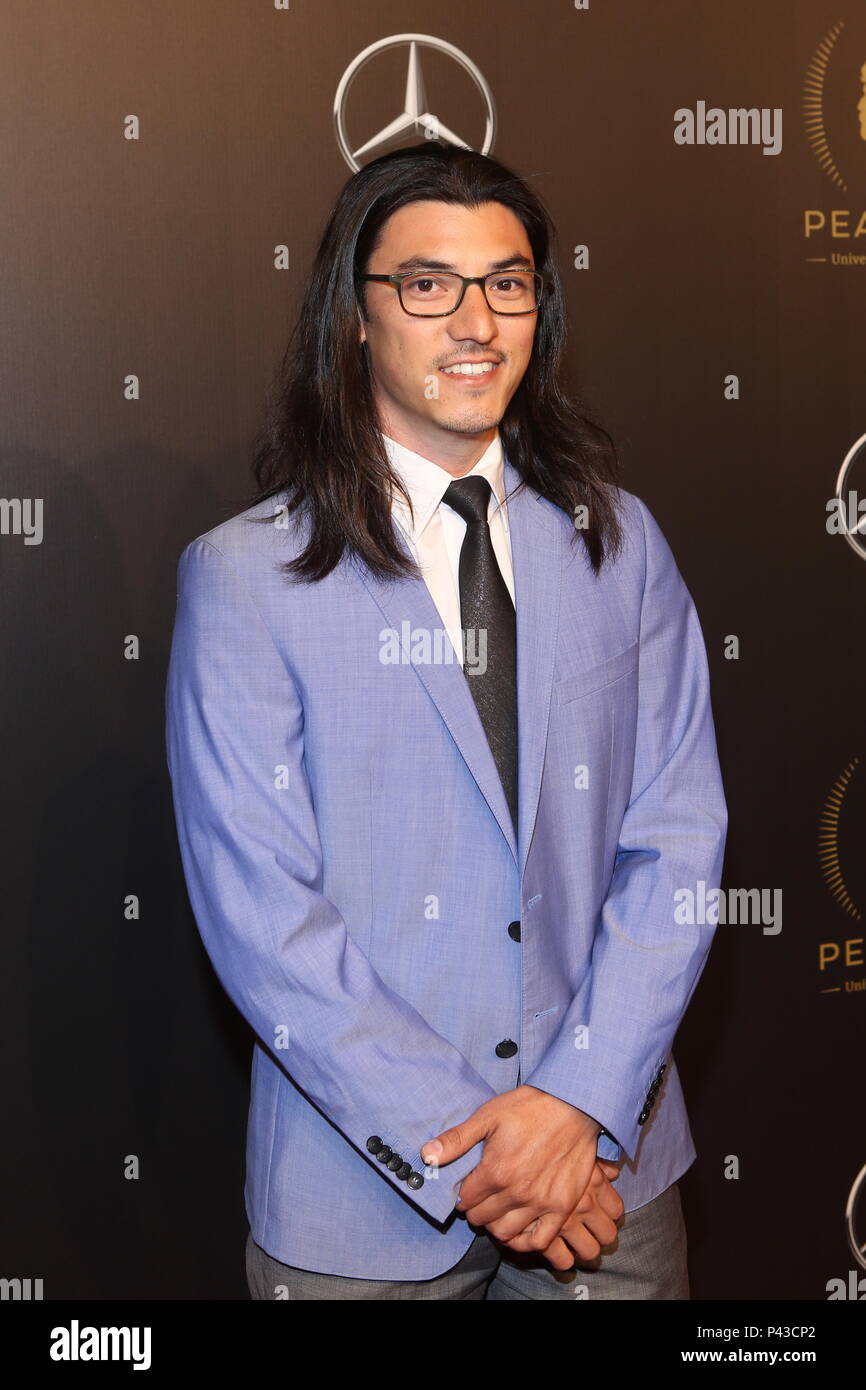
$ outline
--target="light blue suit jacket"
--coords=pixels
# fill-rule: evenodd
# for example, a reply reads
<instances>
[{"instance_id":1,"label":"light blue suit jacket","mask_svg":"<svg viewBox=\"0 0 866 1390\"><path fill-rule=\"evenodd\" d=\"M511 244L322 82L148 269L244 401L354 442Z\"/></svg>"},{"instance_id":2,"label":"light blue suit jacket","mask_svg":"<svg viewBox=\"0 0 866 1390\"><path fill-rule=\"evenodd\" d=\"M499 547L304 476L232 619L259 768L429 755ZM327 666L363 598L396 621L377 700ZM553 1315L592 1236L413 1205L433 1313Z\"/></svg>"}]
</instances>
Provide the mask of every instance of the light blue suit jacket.
<instances>
[{"instance_id":1,"label":"light blue suit jacket","mask_svg":"<svg viewBox=\"0 0 866 1390\"><path fill-rule=\"evenodd\" d=\"M455 1265L476 1233L454 1209L460 1182L481 1160L483 1144L439 1171L424 1166L420 1146L520 1080L573 1103L604 1126L597 1153L625 1160L617 1186L627 1211L649 1202L682 1174L696 1157L671 1044L706 961L714 927L676 921L676 890L720 885L727 817L713 727L705 649L695 608L657 523L636 495L620 491L627 544L596 578L566 514L526 486L508 501L516 596L519 732L519 840L466 677L456 659L424 662L423 634L442 633L441 619L422 577L379 581L348 557L319 584L291 584L274 568L305 545L307 530L249 520L274 514L274 499L219 525L183 550L167 692L167 750L183 866L197 925L221 983L255 1032L244 1198L253 1236L275 1259L300 1268L366 1278L427 1280ZM388 629L403 639L403 662L383 663ZM520 477L504 459L508 493Z\"/></svg>"}]
</instances>

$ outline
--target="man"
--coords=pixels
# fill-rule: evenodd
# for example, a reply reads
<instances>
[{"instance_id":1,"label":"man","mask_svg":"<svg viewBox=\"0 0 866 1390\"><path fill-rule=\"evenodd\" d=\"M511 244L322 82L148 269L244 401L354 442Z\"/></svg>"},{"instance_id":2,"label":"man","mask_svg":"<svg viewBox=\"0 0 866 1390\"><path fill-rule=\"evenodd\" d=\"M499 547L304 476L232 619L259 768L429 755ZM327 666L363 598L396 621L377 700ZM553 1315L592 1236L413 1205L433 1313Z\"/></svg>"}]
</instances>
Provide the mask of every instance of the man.
<instances>
[{"instance_id":1,"label":"man","mask_svg":"<svg viewBox=\"0 0 866 1390\"><path fill-rule=\"evenodd\" d=\"M325 229L256 457L257 501L184 549L167 693L167 745L182 856L196 922L221 981L255 1032L247 1154L247 1274L253 1298L688 1298L685 1238L677 1181L695 1156L671 1045L706 960L714 928L676 920L677 890L720 882L726 823L700 622L669 548L645 504L616 486L603 435L568 401L559 379L566 321L547 214L529 187L496 160L428 143L375 160L347 182Z\"/></svg>"}]
</instances>

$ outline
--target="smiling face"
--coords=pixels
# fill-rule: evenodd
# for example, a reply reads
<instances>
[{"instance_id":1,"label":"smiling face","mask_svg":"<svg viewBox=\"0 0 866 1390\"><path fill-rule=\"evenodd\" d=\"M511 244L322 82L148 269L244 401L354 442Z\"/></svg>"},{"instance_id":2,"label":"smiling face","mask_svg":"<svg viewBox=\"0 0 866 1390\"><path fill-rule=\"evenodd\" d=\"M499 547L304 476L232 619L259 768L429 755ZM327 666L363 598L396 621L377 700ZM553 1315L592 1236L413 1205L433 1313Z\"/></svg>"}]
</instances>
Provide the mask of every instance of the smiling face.
<instances>
[{"instance_id":1,"label":"smiling face","mask_svg":"<svg viewBox=\"0 0 866 1390\"><path fill-rule=\"evenodd\" d=\"M360 320L359 340L367 342L374 394L381 428L392 439L451 470L468 471L489 445L529 363L538 315L534 313L510 317L492 312L479 285L469 286L458 310L444 317L413 317L402 310L396 288L388 284L365 282L368 318ZM392 274L438 266L472 277L496 271L537 268L526 232L517 216L504 205L492 201L473 209L425 199L400 208L382 226L379 243L363 270L368 273ZM495 369L483 376L450 375L444 369L461 361L492 361Z\"/></svg>"}]
</instances>

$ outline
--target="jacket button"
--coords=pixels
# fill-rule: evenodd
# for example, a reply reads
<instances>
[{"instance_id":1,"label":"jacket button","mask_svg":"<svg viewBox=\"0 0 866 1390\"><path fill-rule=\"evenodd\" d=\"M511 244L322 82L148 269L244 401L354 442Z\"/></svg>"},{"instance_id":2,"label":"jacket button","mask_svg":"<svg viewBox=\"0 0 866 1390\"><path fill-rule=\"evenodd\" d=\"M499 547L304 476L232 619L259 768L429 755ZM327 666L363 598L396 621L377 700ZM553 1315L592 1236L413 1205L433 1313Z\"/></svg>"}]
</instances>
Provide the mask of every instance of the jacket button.
<instances>
[{"instance_id":1,"label":"jacket button","mask_svg":"<svg viewBox=\"0 0 866 1390\"><path fill-rule=\"evenodd\" d=\"M390 1171L395 1172L401 1167L403 1160L401 1155L394 1153L388 1160L386 1165Z\"/></svg>"},{"instance_id":2,"label":"jacket button","mask_svg":"<svg viewBox=\"0 0 866 1390\"><path fill-rule=\"evenodd\" d=\"M507 929L510 937L516 942L520 942L521 938L521 925L520 921L515 921L510 923Z\"/></svg>"},{"instance_id":3,"label":"jacket button","mask_svg":"<svg viewBox=\"0 0 866 1390\"><path fill-rule=\"evenodd\" d=\"M507 1039L498 1043L495 1049L496 1055L502 1058L512 1058L518 1051L518 1046L513 1040Z\"/></svg>"},{"instance_id":4,"label":"jacket button","mask_svg":"<svg viewBox=\"0 0 866 1390\"><path fill-rule=\"evenodd\" d=\"M418 1189L423 1186L424 1180L423 1176L416 1171L412 1171L407 1179L407 1185L413 1189Z\"/></svg>"},{"instance_id":5,"label":"jacket button","mask_svg":"<svg viewBox=\"0 0 866 1390\"><path fill-rule=\"evenodd\" d=\"M400 1180L405 1181L410 1175L412 1171L410 1163L404 1161L396 1171L395 1176Z\"/></svg>"},{"instance_id":6,"label":"jacket button","mask_svg":"<svg viewBox=\"0 0 866 1390\"><path fill-rule=\"evenodd\" d=\"M370 1153L375 1154L383 1147L383 1140L378 1136L374 1135L369 1137L366 1143L366 1148Z\"/></svg>"}]
</instances>

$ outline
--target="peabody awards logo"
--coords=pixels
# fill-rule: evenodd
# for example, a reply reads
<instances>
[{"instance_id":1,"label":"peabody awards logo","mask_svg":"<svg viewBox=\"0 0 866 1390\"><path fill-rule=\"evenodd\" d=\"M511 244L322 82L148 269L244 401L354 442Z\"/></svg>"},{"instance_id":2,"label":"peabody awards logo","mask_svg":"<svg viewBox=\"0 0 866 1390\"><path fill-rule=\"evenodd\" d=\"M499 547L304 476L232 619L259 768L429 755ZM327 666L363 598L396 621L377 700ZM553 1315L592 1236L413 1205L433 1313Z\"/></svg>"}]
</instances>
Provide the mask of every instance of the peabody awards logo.
<instances>
[{"instance_id":1,"label":"peabody awards logo","mask_svg":"<svg viewBox=\"0 0 866 1390\"><path fill-rule=\"evenodd\" d=\"M862 847L864 820L866 816L866 788L856 755L838 774L825 800L820 819L818 846L820 867L826 886L844 916L836 918L838 925L831 928L818 946L818 964L821 994L866 995L866 959L862 921L862 906L866 896Z\"/></svg>"},{"instance_id":2,"label":"peabody awards logo","mask_svg":"<svg viewBox=\"0 0 866 1390\"><path fill-rule=\"evenodd\" d=\"M825 206L804 209L804 232L811 261L841 268L866 268L866 208L863 195L866 188L866 18L859 4L850 17L840 17L820 38L812 54L803 80L803 113L806 137L815 159L832 188Z\"/></svg>"},{"instance_id":3,"label":"peabody awards logo","mask_svg":"<svg viewBox=\"0 0 866 1390\"><path fill-rule=\"evenodd\" d=\"M340 80L333 105L338 148L353 171L392 148L424 138L488 154L492 150L496 132L496 113L491 89L475 62L453 44L432 36L408 33L377 40L353 59ZM353 119L353 130L364 120L368 135L357 145L349 140L347 113L351 93L353 113L359 105L365 116ZM425 72L436 95L435 102L428 98ZM382 123L376 126L377 114L381 115Z\"/></svg>"}]
</instances>

